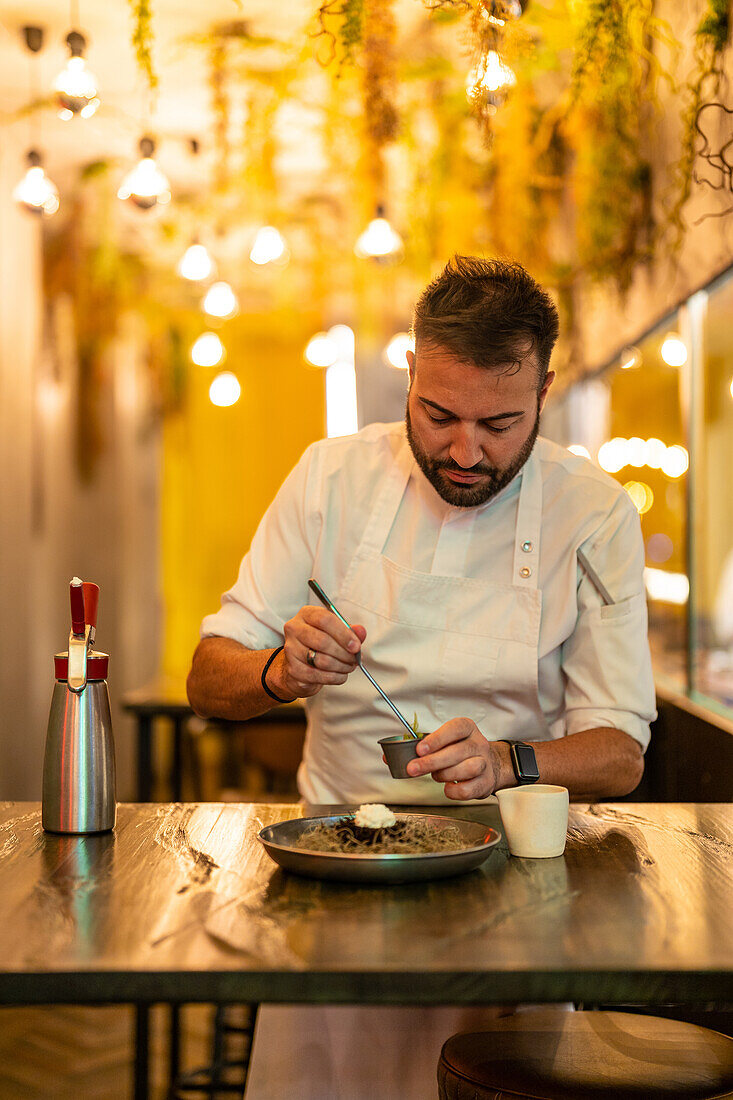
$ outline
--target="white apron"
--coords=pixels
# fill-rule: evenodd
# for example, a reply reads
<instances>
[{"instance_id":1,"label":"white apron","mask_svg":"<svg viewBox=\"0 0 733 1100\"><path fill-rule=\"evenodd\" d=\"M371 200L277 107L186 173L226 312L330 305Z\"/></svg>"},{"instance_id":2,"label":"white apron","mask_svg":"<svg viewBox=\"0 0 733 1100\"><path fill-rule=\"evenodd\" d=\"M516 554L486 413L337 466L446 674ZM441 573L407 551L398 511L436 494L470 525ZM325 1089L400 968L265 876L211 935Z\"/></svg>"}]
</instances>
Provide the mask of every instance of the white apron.
<instances>
[{"instance_id":1,"label":"white apron","mask_svg":"<svg viewBox=\"0 0 733 1100\"><path fill-rule=\"evenodd\" d=\"M490 741L505 738L543 740L550 736L538 699L538 650L542 596L537 586L542 504L542 485L538 459L532 455L521 472L512 576L496 576L488 560L485 579L468 579L464 575L466 557L478 510L457 508L444 520L430 573L416 572L388 560L383 551L415 463L405 440L376 499L362 539L338 592L331 597L347 620L366 626L365 658L371 672L410 722L416 712L422 732L430 732L452 717L471 717ZM431 804L448 804L442 787L429 778L393 780L382 760L377 740L402 728L367 679L356 669L344 686L327 688L306 702L309 729L298 778L300 791L307 802L317 804L377 802ZM480 520L491 523L490 510Z\"/></svg>"},{"instance_id":2,"label":"white apron","mask_svg":"<svg viewBox=\"0 0 733 1100\"><path fill-rule=\"evenodd\" d=\"M334 602L347 619L367 626L366 657L370 670L409 720L416 710L422 730L430 731L454 716L472 717L488 739L544 740L550 735L538 701L538 651L542 595L537 586L541 524L542 486L538 460L532 455L522 470L511 577L496 577L488 560L485 580L466 579L463 574L477 509L456 510L443 525L430 574L413 571L390 561L382 554L415 462L405 442L377 498L362 539ZM503 1009L263 1005L259 1012L246 1100L405 1100L426 1100L437 1095L436 1068L442 1043L457 1030L479 1030ZM308 702L309 734L298 783L306 801L318 804L379 802L461 805L445 798L442 786L428 777L394 781L383 764L376 739L398 731L395 718L358 669L344 686L324 690Z\"/></svg>"}]
</instances>

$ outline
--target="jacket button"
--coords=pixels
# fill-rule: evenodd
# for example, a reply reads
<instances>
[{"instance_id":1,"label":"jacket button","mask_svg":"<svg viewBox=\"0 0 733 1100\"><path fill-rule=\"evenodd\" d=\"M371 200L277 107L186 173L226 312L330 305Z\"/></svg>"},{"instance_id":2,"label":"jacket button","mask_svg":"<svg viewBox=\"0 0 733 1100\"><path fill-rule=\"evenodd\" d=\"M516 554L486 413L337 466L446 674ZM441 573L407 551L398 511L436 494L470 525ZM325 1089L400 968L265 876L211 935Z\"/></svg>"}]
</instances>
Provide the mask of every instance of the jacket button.
<instances>
[{"instance_id":1,"label":"jacket button","mask_svg":"<svg viewBox=\"0 0 733 1100\"><path fill-rule=\"evenodd\" d=\"M528 553L533 550L533 543L528 540L522 543L522 550Z\"/></svg>"},{"instance_id":2,"label":"jacket button","mask_svg":"<svg viewBox=\"0 0 733 1100\"><path fill-rule=\"evenodd\" d=\"M531 568L525 566L520 569L520 575L524 578L530 577L532 572Z\"/></svg>"}]
</instances>

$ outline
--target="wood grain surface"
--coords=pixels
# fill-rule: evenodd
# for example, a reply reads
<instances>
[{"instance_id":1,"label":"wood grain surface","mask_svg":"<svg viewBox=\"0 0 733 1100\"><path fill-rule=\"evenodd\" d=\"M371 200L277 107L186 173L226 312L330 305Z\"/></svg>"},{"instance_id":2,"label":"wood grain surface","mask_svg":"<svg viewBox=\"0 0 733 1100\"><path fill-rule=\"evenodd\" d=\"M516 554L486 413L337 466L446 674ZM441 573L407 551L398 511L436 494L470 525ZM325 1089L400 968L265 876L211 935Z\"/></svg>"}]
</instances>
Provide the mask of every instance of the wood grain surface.
<instances>
[{"instance_id":1,"label":"wood grain surface","mask_svg":"<svg viewBox=\"0 0 733 1100\"><path fill-rule=\"evenodd\" d=\"M729 804L604 804L572 807L566 855L548 860L512 859L503 840L478 872L433 883L380 887L324 883L285 874L273 864L256 839L262 826L304 813L300 806L267 804L120 805L115 833L93 837L58 837L42 832L38 804L2 803L0 807L0 1003L183 1001L253 1001L450 1004L558 1001L725 1004L733 1002L733 807ZM453 811L501 829L496 805ZM333 807L313 807L307 813L333 813Z\"/></svg>"}]
</instances>

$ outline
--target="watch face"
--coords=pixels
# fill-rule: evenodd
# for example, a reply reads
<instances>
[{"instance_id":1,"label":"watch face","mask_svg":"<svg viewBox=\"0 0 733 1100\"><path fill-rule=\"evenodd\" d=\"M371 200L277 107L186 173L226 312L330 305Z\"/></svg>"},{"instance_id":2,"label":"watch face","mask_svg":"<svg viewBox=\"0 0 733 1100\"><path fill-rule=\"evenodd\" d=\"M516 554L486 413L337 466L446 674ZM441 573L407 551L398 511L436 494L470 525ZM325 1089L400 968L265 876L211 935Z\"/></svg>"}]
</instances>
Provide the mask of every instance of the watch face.
<instances>
[{"instance_id":1,"label":"watch face","mask_svg":"<svg viewBox=\"0 0 733 1100\"><path fill-rule=\"evenodd\" d=\"M540 778L534 750L531 746L523 744L519 744L514 746L521 778L526 781L536 781Z\"/></svg>"}]
</instances>

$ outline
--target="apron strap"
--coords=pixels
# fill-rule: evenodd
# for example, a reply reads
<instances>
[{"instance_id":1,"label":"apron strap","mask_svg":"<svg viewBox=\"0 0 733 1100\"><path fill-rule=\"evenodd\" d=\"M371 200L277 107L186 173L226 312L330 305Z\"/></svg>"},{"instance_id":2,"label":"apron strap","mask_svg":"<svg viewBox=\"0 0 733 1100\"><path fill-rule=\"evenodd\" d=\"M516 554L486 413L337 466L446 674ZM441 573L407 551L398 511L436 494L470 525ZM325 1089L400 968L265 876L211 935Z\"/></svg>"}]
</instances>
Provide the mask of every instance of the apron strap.
<instances>
[{"instance_id":1,"label":"apron strap","mask_svg":"<svg viewBox=\"0 0 733 1100\"><path fill-rule=\"evenodd\" d=\"M407 440L403 439L393 461L392 466L385 478L366 524L363 536L357 552L369 550L381 555L394 522L410 477L413 461Z\"/></svg>"},{"instance_id":2,"label":"apron strap","mask_svg":"<svg viewBox=\"0 0 733 1100\"><path fill-rule=\"evenodd\" d=\"M542 483L540 461L534 449L522 471L522 481L518 505L515 539L512 584L521 587L536 589L538 585L540 542L542 514Z\"/></svg>"}]
</instances>

